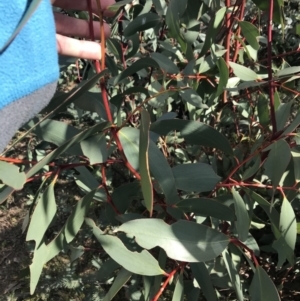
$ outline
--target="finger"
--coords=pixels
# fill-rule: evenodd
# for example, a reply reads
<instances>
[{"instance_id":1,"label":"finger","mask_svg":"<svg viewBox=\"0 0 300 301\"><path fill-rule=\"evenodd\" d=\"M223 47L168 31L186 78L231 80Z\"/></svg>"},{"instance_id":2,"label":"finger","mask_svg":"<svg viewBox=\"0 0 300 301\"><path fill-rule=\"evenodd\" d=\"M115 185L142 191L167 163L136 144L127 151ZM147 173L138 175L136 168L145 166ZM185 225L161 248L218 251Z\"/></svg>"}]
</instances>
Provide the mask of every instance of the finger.
<instances>
[{"instance_id":1,"label":"finger","mask_svg":"<svg viewBox=\"0 0 300 301\"><path fill-rule=\"evenodd\" d=\"M53 5L64 9L81 10L88 11L88 1L86 0L51 0L51 1ZM105 16L112 16L115 14L107 10L107 7L115 3L115 0L100 0L101 4L102 11L103 11ZM92 8L93 12L98 15L98 8L96 0L91 0Z\"/></svg>"},{"instance_id":2,"label":"finger","mask_svg":"<svg viewBox=\"0 0 300 301\"><path fill-rule=\"evenodd\" d=\"M63 35L80 37L85 38L90 38L89 22L86 20L79 19L71 17L69 17L60 13L54 13L56 28L56 32ZM94 21L93 24L94 30L94 34L96 39L100 39L101 34L100 31L100 23ZM106 24L104 22L104 29L105 37L109 37L110 35L110 27Z\"/></svg>"},{"instance_id":3,"label":"finger","mask_svg":"<svg viewBox=\"0 0 300 301\"><path fill-rule=\"evenodd\" d=\"M89 41L82 41L57 34L56 33L57 49L58 53L62 55L71 56L73 57L86 59L97 60L101 59L101 45L95 42Z\"/></svg>"}]
</instances>

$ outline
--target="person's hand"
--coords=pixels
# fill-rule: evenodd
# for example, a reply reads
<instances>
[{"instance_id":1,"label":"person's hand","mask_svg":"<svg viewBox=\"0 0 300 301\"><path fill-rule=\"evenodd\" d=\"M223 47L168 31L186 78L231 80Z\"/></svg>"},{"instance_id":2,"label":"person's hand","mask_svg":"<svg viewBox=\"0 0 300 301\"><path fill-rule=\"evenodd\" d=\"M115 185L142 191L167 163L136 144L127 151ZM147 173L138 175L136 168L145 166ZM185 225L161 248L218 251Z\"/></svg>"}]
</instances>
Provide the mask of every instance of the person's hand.
<instances>
[{"instance_id":1,"label":"person's hand","mask_svg":"<svg viewBox=\"0 0 300 301\"><path fill-rule=\"evenodd\" d=\"M91 41L79 40L68 37L73 36L90 39L89 25L88 21L74 18L58 13L54 13L55 18L57 47L59 54L82 58L95 60L96 59L101 59L101 48L100 44ZM88 11L88 7L87 0L51 0L53 6L65 9ZM106 9L108 6L114 4L115 0L100 0L104 16L111 16L111 12ZM100 26L99 22L94 22L94 29L95 39L100 39ZM98 15L97 3L96 0L92 0L92 8L94 14ZM106 38L110 36L110 29L108 25L104 23L104 29Z\"/></svg>"}]
</instances>

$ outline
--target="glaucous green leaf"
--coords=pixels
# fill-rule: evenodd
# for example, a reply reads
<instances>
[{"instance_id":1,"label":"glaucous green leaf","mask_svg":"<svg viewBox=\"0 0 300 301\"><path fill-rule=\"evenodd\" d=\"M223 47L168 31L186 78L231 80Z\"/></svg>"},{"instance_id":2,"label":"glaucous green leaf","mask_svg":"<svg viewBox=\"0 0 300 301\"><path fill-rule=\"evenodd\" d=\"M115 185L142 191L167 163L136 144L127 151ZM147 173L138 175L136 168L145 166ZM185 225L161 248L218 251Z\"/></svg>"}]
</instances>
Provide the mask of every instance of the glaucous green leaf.
<instances>
[{"instance_id":1,"label":"glaucous green leaf","mask_svg":"<svg viewBox=\"0 0 300 301\"><path fill-rule=\"evenodd\" d=\"M142 58L133 63L133 64L120 73L117 77L115 77L113 82L115 86L116 85L121 81L127 77L145 68L155 67L156 68L160 68L156 61L154 59L150 58Z\"/></svg>"},{"instance_id":2,"label":"glaucous green leaf","mask_svg":"<svg viewBox=\"0 0 300 301\"><path fill-rule=\"evenodd\" d=\"M223 135L213 128L204 123L193 121L177 119L173 119L169 120L161 120L154 123L150 126L150 130L156 133L164 136L173 131L180 131L180 137L184 138L188 144L200 145L219 149L223 151L227 154L232 154L232 149L227 139Z\"/></svg>"},{"instance_id":3,"label":"glaucous green leaf","mask_svg":"<svg viewBox=\"0 0 300 301\"><path fill-rule=\"evenodd\" d=\"M297 183L300 182L300 150L297 148L293 148L291 152L294 165L294 172L295 180Z\"/></svg>"},{"instance_id":4,"label":"glaucous green leaf","mask_svg":"<svg viewBox=\"0 0 300 301\"><path fill-rule=\"evenodd\" d=\"M134 0L124 0L117 2L111 5L107 6L107 10L108 10L115 13L123 6L132 2Z\"/></svg>"},{"instance_id":5,"label":"glaucous green leaf","mask_svg":"<svg viewBox=\"0 0 300 301\"><path fill-rule=\"evenodd\" d=\"M239 193L233 187L232 189L232 193L234 201L235 212L237 219L235 223L238 236L241 241L246 241L248 236L249 229L250 223L249 217L244 200L242 198Z\"/></svg>"},{"instance_id":6,"label":"glaucous green leaf","mask_svg":"<svg viewBox=\"0 0 300 301\"><path fill-rule=\"evenodd\" d=\"M158 263L154 257L146 250L144 250L141 252L133 252L126 248L122 241L116 236L106 234L97 227L92 219L86 218L85 220L86 224L92 228L94 235L105 251L110 257L126 269L131 272L140 275L154 276L164 274L166 273L160 268Z\"/></svg>"},{"instance_id":7,"label":"glaucous green leaf","mask_svg":"<svg viewBox=\"0 0 300 301\"><path fill-rule=\"evenodd\" d=\"M252 282L249 289L250 295L252 297L251 300L256 301L264 301L269 300L276 301L280 301L280 298L277 290L274 284L268 275L265 271L261 266L257 266L256 269Z\"/></svg>"},{"instance_id":8,"label":"glaucous green leaf","mask_svg":"<svg viewBox=\"0 0 300 301\"><path fill-rule=\"evenodd\" d=\"M280 78L280 77L284 77L295 73L299 73L300 71L300 66L292 66L294 67L290 67L277 71L274 75L274 76Z\"/></svg>"},{"instance_id":9,"label":"glaucous green leaf","mask_svg":"<svg viewBox=\"0 0 300 301\"><path fill-rule=\"evenodd\" d=\"M198 108L207 108L207 105L203 104L202 99L198 93L193 89L191 88L187 88L189 89L181 89L179 93L183 100L184 100L190 104Z\"/></svg>"},{"instance_id":10,"label":"glaucous green leaf","mask_svg":"<svg viewBox=\"0 0 300 301\"><path fill-rule=\"evenodd\" d=\"M257 106L258 116L260 124L264 127L268 126L270 121L270 117L269 102L265 95L264 94L260 94L258 97L258 101Z\"/></svg>"},{"instance_id":11,"label":"glaucous green leaf","mask_svg":"<svg viewBox=\"0 0 300 301\"><path fill-rule=\"evenodd\" d=\"M223 7L216 12L213 17L209 24L206 34L206 38L205 39L204 44L201 50L200 57L206 54L206 53L214 42L217 35L219 33L220 27L221 26L224 19L225 14L226 10L226 7Z\"/></svg>"},{"instance_id":12,"label":"glaucous green leaf","mask_svg":"<svg viewBox=\"0 0 300 301\"><path fill-rule=\"evenodd\" d=\"M23 188L23 186L26 182L26 176L24 172L20 172L19 167L15 165L2 161L0 161L0 180L5 184L13 188L14 189L19 190Z\"/></svg>"},{"instance_id":13,"label":"glaucous green leaf","mask_svg":"<svg viewBox=\"0 0 300 301\"><path fill-rule=\"evenodd\" d=\"M175 288L173 294L172 301L183 301L184 295L184 288L183 273L181 272L178 277L176 283Z\"/></svg>"},{"instance_id":14,"label":"glaucous green leaf","mask_svg":"<svg viewBox=\"0 0 300 301\"><path fill-rule=\"evenodd\" d=\"M233 211L228 207L217 201L213 199L205 198L192 198L190 199L184 199L179 201L175 206L180 209L187 213L194 213L197 215L206 217L209 216L222 220L232 221L236 220L236 217Z\"/></svg>"},{"instance_id":15,"label":"glaucous green leaf","mask_svg":"<svg viewBox=\"0 0 300 301\"><path fill-rule=\"evenodd\" d=\"M265 170L265 172L268 176L272 182L273 187L277 187L279 183L281 178L287 167L291 158L291 151L289 146L285 140L278 140L269 147L270 151L266 160L264 164Z\"/></svg>"},{"instance_id":16,"label":"glaucous green leaf","mask_svg":"<svg viewBox=\"0 0 300 301\"><path fill-rule=\"evenodd\" d=\"M241 27L242 33L246 39L246 40L251 46L253 48L256 50L260 49L259 48L259 44L257 40L257 38L259 35L259 31L252 23L245 21L239 21L239 26Z\"/></svg>"},{"instance_id":17,"label":"glaucous green leaf","mask_svg":"<svg viewBox=\"0 0 300 301\"><path fill-rule=\"evenodd\" d=\"M221 57L216 63L217 66L219 70L219 82L216 94L216 98L217 97L223 93L227 85L227 84L229 77L229 72L228 67L224 59Z\"/></svg>"},{"instance_id":18,"label":"glaucous green leaf","mask_svg":"<svg viewBox=\"0 0 300 301\"><path fill-rule=\"evenodd\" d=\"M164 55L160 53L155 52L151 53L150 57L156 61L159 65L161 70L171 74L175 74L179 73L179 70L178 66L165 55Z\"/></svg>"},{"instance_id":19,"label":"glaucous green leaf","mask_svg":"<svg viewBox=\"0 0 300 301\"><path fill-rule=\"evenodd\" d=\"M114 281L110 287L109 290L106 295L103 299L103 301L111 301L124 286L132 276L132 273L127 270L123 268L117 273L117 275Z\"/></svg>"},{"instance_id":20,"label":"glaucous green leaf","mask_svg":"<svg viewBox=\"0 0 300 301\"><path fill-rule=\"evenodd\" d=\"M242 80L245 81L253 81L258 79L258 75L252 70L244 66L233 62L229 62L230 67L233 69L233 73Z\"/></svg>"},{"instance_id":21,"label":"glaucous green leaf","mask_svg":"<svg viewBox=\"0 0 300 301\"><path fill-rule=\"evenodd\" d=\"M161 18L159 15L152 13L146 13L138 16L128 24L124 31L124 35L125 37L129 37L133 35L138 32L146 30L150 28L153 28L160 22Z\"/></svg>"},{"instance_id":22,"label":"glaucous green leaf","mask_svg":"<svg viewBox=\"0 0 300 301\"><path fill-rule=\"evenodd\" d=\"M149 212L151 218L153 211L153 190L149 167L149 159L148 155L149 143L149 138L150 116L146 110L142 109L141 112L140 136L139 147L139 163L141 179L141 187L146 207Z\"/></svg>"},{"instance_id":23,"label":"glaucous green leaf","mask_svg":"<svg viewBox=\"0 0 300 301\"><path fill-rule=\"evenodd\" d=\"M106 144L106 139L105 134L98 134L93 136L92 136L84 140L80 143L83 153L89 160L90 164L102 163L106 161L108 156Z\"/></svg>"},{"instance_id":24,"label":"glaucous green leaf","mask_svg":"<svg viewBox=\"0 0 300 301\"><path fill-rule=\"evenodd\" d=\"M285 126L290 116L292 104L295 103L292 101L290 101L286 103L281 103L278 107L275 113L276 123L277 127L277 131L278 131L282 130Z\"/></svg>"},{"instance_id":25,"label":"glaucous green leaf","mask_svg":"<svg viewBox=\"0 0 300 301\"><path fill-rule=\"evenodd\" d=\"M275 247L279 254L278 265L276 266L281 267L284 263L287 259L291 265L294 265L295 260L294 255L294 251L296 242L297 234L297 230L296 217L293 208L288 200L284 197L281 209L280 216L279 230L281 234L279 238L273 245L274 249Z\"/></svg>"},{"instance_id":26,"label":"glaucous green leaf","mask_svg":"<svg viewBox=\"0 0 300 301\"><path fill-rule=\"evenodd\" d=\"M225 249L222 253L226 268L231 281L231 283L236 293L237 299L240 301L244 301L244 298L241 284L241 280L239 274L227 249Z\"/></svg>"},{"instance_id":27,"label":"glaucous green leaf","mask_svg":"<svg viewBox=\"0 0 300 301\"><path fill-rule=\"evenodd\" d=\"M213 190L216 185L221 179L214 171L211 165L203 163L198 163L196 164L181 164L174 167L172 169L176 184L176 186L178 189L186 191L205 192Z\"/></svg>"},{"instance_id":28,"label":"glaucous green leaf","mask_svg":"<svg viewBox=\"0 0 300 301\"><path fill-rule=\"evenodd\" d=\"M57 209L54 192L54 182L49 184L49 185L41 195L41 198L39 199L32 215L28 230L27 232L26 241L35 240L36 245L40 245L46 232L55 216Z\"/></svg>"},{"instance_id":29,"label":"glaucous green leaf","mask_svg":"<svg viewBox=\"0 0 300 301\"><path fill-rule=\"evenodd\" d=\"M142 247L146 249L151 249L158 246L165 250L168 256L173 259L186 262L201 262L213 259L221 254L228 244L229 240L227 236L220 232L209 227L192 222L183 220L178 221L170 225L166 224L162 219L142 219L130 221L120 226L115 232L124 232L135 237L136 242Z\"/></svg>"},{"instance_id":30,"label":"glaucous green leaf","mask_svg":"<svg viewBox=\"0 0 300 301\"><path fill-rule=\"evenodd\" d=\"M215 301L219 300L217 296L216 291L213 286L211 281L210 274L204 262L199 262L197 263L190 263L190 266L192 270L193 275L201 288L202 291L206 299L206 300Z\"/></svg>"}]
</instances>

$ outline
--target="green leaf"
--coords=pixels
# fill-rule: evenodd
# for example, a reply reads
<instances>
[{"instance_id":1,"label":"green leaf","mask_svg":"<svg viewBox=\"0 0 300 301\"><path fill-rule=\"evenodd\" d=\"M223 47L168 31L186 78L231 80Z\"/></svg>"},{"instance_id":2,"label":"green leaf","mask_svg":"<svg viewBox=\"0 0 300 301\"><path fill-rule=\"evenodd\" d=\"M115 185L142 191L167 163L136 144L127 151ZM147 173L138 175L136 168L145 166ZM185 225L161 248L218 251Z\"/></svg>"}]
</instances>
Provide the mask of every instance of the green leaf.
<instances>
[{"instance_id":1,"label":"green leaf","mask_svg":"<svg viewBox=\"0 0 300 301\"><path fill-rule=\"evenodd\" d=\"M47 155L35 165L30 169L26 175L27 178L30 178L32 176L47 164L58 157L61 154L67 150L76 143L78 143L92 135L97 132L99 132L109 127L110 123L106 122L104 122L95 125L87 129L82 131L78 134L74 136L59 147Z\"/></svg>"},{"instance_id":2,"label":"green leaf","mask_svg":"<svg viewBox=\"0 0 300 301\"><path fill-rule=\"evenodd\" d=\"M114 85L116 85L121 81L127 77L145 68L155 67L156 68L160 68L156 61L154 59L150 58L142 58L133 63L130 67L127 68L116 77L115 78L113 82Z\"/></svg>"},{"instance_id":3,"label":"green leaf","mask_svg":"<svg viewBox=\"0 0 300 301\"><path fill-rule=\"evenodd\" d=\"M14 189L19 190L23 188L23 186L26 182L26 176L24 172L20 172L18 166L1 161L0 162L0 180L5 184L13 188Z\"/></svg>"},{"instance_id":4,"label":"green leaf","mask_svg":"<svg viewBox=\"0 0 300 301\"><path fill-rule=\"evenodd\" d=\"M230 67L233 69L233 73L242 80L245 81L254 81L258 79L259 78L257 74L252 70L246 67L233 62L229 62Z\"/></svg>"},{"instance_id":5,"label":"green leaf","mask_svg":"<svg viewBox=\"0 0 300 301\"><path fill-rule=\"evenodd\" d=\"M267 274L261 266L257 266L256 269L252 282L250 286L249 291L253 301L265 301L269 300L276 301L280 301L280 298L277 290L274 284Z\"/></svg>"},{"instance_id":6,"label":"green leaf","mask_svg":"<svg viewBox=\"0 0 300 301\"><path fill-rule=\"evenodd\" d=\"M278 140L269 147L270 151L266 160L264 164L265 170L265 172L268 176L272 182L273 187L277 187L279 183L281 178L287 167L291 158L291 151L289 146L285 140Z\"/></svg>"},{"instance_id":7,"label":"green leaf","mask_svg":"<svg viewBox=\"0 0 300 301\"><path fill-rule=\"evenodd\" d=\"M274 77L278 77L278 78L290 75L295 73L299 73L300 71L300 66L294 66L292 67L288 67L284 69L277 71L274 75Z\"/></svg>"},{"instance_id":8,"label":"green leaf","mask_svg":"<svg viewBox=\"0 0 300 301\"><path fill-rule=\"evenodd\" d=\"M217 97L223 93L226 87L229 77L229 72L228 67L224 59L223 58L219 58L219 59L216 63L219 70L219 82L216 94L216 98Z\"/></svg>"},{"instance_id":9,"label":"green leaf","mask_svg":"<svg viewBox=\"0 0 300 301\"><path fill-rule=\"evenodd\" d=\"M237 296L237 298L239 301L243 301L244 299L243 294L240 277L238 272L234 264L232 259L229 254L228 250L225 249L222 254L229 277L230 277L231 283L233 286Z\"/></svg>"},{"instance_id":10,"label":"green leaf","mask_svg":"<svg viewBox=\"0 0 300 301\"><path fill-rule=\"evenodd\" d=\"M169 120L163 120L157 121L150 126L150 130L156 133L164 136L173 131L180 131L180 137L184 138L188 144L205 146L219 149L223 151L227 154L232 154L232 149L226 137L213 128L203 123L194 121L175 119Z\"/></svg>"},{"instance_id":11,"label":"green leaf","mask_svg":"<svg viewBox=\"0 0 300 301\"><path fill-rule=\"evenodd\" d=\"M5 51L7 47L11 44L18 34L22 29L33 14L36 10L41 2L41 0L33 0L28 3L28 6L17 26L14 31L9 38L0 49L0 56L4 50Z\"/></svg>"},{"instance_id":12,"label":"green leaf","mask_svg":"<svg viewBox=\"0 0 300 301\"><path fill-rule=\"evenodd\" d=\"M247 168L244 172L242 176L242 181L244 181L250 178L254 175L256 174L260 167L261 161L259 154L258 156L254 157L254 161L253 165Z\"/></svg>"},{"instance_id":13,"label":"green leaf","mask_svg":"<svg viewBox=\"0 0 300 301\"><path fill-rule=\"evenodd\" d=\"M294 148L293 150L292 148L291 154L293 159L294 167L294 172L295 180L297 183L300 182L300 150L298 148Z\"/></svg>"},{"instance_id":14,"label":"green leaf","mask_svg":"<svg viewBox=\"0 0 300 301\"><path fill-rule=\"evenodd\" d=\"M259 44L257 40L257 38L259 35L259 31L252 23L245 21L239 21L239 26L241 27L242 33L251 47L258 51L259 47Z\"/></svg>"},{"instance_id":15,"label":"green leaf","mask_svg":"<svg viewBox=\"0 0 300 301\"><path fill-rule=\"evenodd\" d=\"M114 39L110 38L106 40L107 46L108 48L114 55L118 60L122 61L123 54L120 42L116 39Z\"/></svg>"},{"instance_id":16,"label":"green leaf","mask_svg":"<svg viewBox=\"0 0 300 301\"><path fill-rule=\"evenodd\" d=\"M277 131L278 131L282 130L285 126L288 120L291 115L291 107L294 102L292 101L287 102L289 103L281 103L278 107L275 113L276 123L277 127Z\"/></svg>"},{"instance_id":17,"label":"green leaf","mask_svg":"<svg viewBox=\"0 0 300 301\"><path fill-rule=\"evenodd\" d=\"M57 209L54 192L54 182L51 182L50 184L41 195L41 197L38 201L33 213L29 227L27 232L26 241L34 240L37 246L39 246L43 239L45 232L46 232L55 216Z\"/></svg>"},{"instance_id":18,"label":"green leaf","mask_svg":"<svg viewBox=\"0 0 300 301\"><path fill-rule=\"evenodd\" d=\"M175 74L179 73L179 69L177 65L171 61L168 57L160 53L154 52L150 54L151 58L155 60L160 67L160 69L166 72L166 73Z\"/></svg>"},{"instance_id":19,"label":"green leaf","mask_svg":"<svg viewBox=\"0 0 300 301\"><path fill-rule=\"evenodd\" d=\"M182 220L176 222L170 225L166 224L162 219L140 219L127 222L120 226L115 232L124 232L135 237L136 242L142 247L146 249L151 249L158 246L165 250L168 256L172 259L187 262L198 262L207 261L213 259L221 254L228 244L229 240L227 236L220 232L203 225L188 221Z\"/></svg>"},{"instance_id":20,"label":"green leaf","mask_svg":"<svg viewBox=\"0 0 300 301\"><path fill-rule=\"evenodd\" d=\"M118 273L114 281L105 297L104 296L103 301L108 301L113 300L113 299L117 294L124 286L132 276L132 273L123 268Z\"/></svg>"},{"instance_id":21,"label":"green leaf","mask_svg":"<svg viewBox=\"0 0 300 301\"><path fill-rule=\"evenodd\" d=\"M239 239L242 241L246 241L248 236L249 229L250 223L249 217L244 200L242 198L238 192L233 188L232 189L232 193L234 201L234 205L237 218L237 221L235 222L238 235Z\"/></svg>"},{"instance_id":22,"label":"green leaf","mask_svg":"<svg viewBox=\"0 0 300 301\"><path fill-rule=\"evenodd\" d=\"M225 13L227 8L225 6L217 11L210 22L206 34L206 36L203 47L202 46L201 52L199 56L200 57L206 54L206 53L210 48L213 43L214 43L215 39L215 38L219 32L221 26L224 20Z\"/></svg>"},{"instance_id":23,"label":"green leaf","mask_svg":"<svg viewBox=\"0 0 300 301\"><path fill-rule=\"evenodd\" d=\"M202 99L198 93L194 90L191 88L187 88L189 89L184 89L180 90L179 94L183 99L184 100L189 103L198 108L207 108L207 105L204 105L202 101Z\"/></svg>"},{"instance_id":24,"label":"green leaf","mask_svg":"<svg viewBox=\"0 0 300 301\"><path fill-rule=\"evenodd\" d=\"M178 189L186 191L205 192L213 190L216 185L221 179L218 175L216 175L213 169L210 165L203 163L198 163L196 164L181 164L176 166L172 169L176 184L176 186Z\"/></svg>"},{"instance_id":25,"label":"green leaf","mask_svg":"<svg viewBox=\"0 0 300 301\"><path fill-rule=\"evenodd\" d=\"M212 284L209 272L204 262L201 262L197 263L190 263L193 275L201 288L205 297L206 297L206 300L213 301L217 301L218 299L216 292Z\"/></svg>"},{"instance_id":26,"label":"green leaf","mask_svg":"<svg viewBox=\"0 0 300 301\"><path fill-rule=\"evenodd\" d=\"M193 198L189 199L185 199L178 202L175 206L180 209L187 213L192 213L192 212L198 215L205 217L210 216L221 220L234 221L236 220L236 217L233 211L228 207L217 201L213 199L205 198Z\"/></svg>"},{"instance_id":27,"label":"green leaf","mask_svg":"<svg viewBox=\"0 0 300 301\"><path fill-rule=\"evenodd\" d=\"M129 37L140 31L144 31L150 28L154 28L161 21L161 17L159 15L152 13L146 13L136 17L133 21L131 21L125 29L124 31L124 35L125 37Z\"/></svg>"},{"instance_id":28,"label":"green leaf","mask_svg":"<svg viewBox=\"0 0 300 301\"><path fill-rule=\"evenodd\" d=\"M281 137L285 137L284 136L289 134L295 130L295 128L297 128L299 126L300 122L300 113L297 114L297 115L291 123L284 131L281 136Z\"/></svg>"},{"instance_id":29,"label":"green leaf","mask_svg":"<svg viewBox=\"0 0 300 301\"><path fill-rule=\"evenodd\" d=\"M270 122L270 117L269 102L265 95L264 94L260 94L258 98L257 111L258 109L258 116L260 124L264 127L268 126Z\"/></svg>"},{"instance_id":30,"label":"green leaf","mask_svg":"<svg viewBox=\"0 0 300 301\"><path fill-rule=\"evenodd\" d=\"M123 0L121 1L120 1L111 5L109 5L106 9L112 12L116 13L119 9L127 4L131 3L134 0Z\"/></svg>"},{"instance_id":31,"label":"green leaf","mask_svg":"<svg viewBox=\"0 0 300 301\"><path fill-rule=\"evenodd\" d=\"M177 280L173 294L172 301L183 301L184 293L184 286L183 277L183 273L181 272Z\"/></svg>"},{"instance_id":32,"label":"green leaf","mask_svg":"<svg viewBox=\"0 0 300 301\"><path fill-rule=\"evenodd\" d=\"M139 162L141 178L141 186L144 199L146 207L149 212L151 218L153 211L153 190L152 183L150 175L149 166L148 150L149 146L149 137L150 117L147 111L143 109L141 111L140 141L139 146Z\"/></svg>"},{"instance_id":33,"label":"green leaf","mask_svg":"<svg viewBox=\"0 0 300 301\"><path fill-rule=\"evenodd\" d=\"M168 33L170 37L174 38L180 45L183 53L186 53L187 49L187 45L182 33L180 29L180 18L181 14L183 14L187 4L187 0L178 1L176 0L171 0L171 2L169 2L168 8L166 14L165 20L168 27L169 31Z\"/></svg>"},{"instance_id":34,"label":"green leaf","mask_svg":"<svg viewBox=\"0 0 300 301\"><path fill-rule=\"evenodd\" d=\"M297 234L297 230L296 217L293 208L288 200L284 197L281 209L280 218L279 228L281 236L279 238L273 245L274 249L275 247L279 254L278 267L281 267L284 263L286 259L288 260L291 265L294 265L295 260L294 255L294 251L296 243Z\"/></svg>"},{"instance_id":35,"label":"green leaf","mask_svg":"<svg viewBox=\"0 0 300 301\"><path fill-rule=\"evenodd\" d=\"M102 163L106 161L108 156L106 144L106 139L105 134L98 134L93 136L92 136L84 140L80 143L83 153L89 160L90 164Z\"/></svg>"},{"instance_id":36,"label":"green leaf","mask_svg":"<svg viewBox=\"0 0 300 301\"><path fill-rule=\"evenodd\" d=\"M154 276L164 274L166 273L160 268L158 263L154 257L146 250L144 250L141 252L132 252L126 248L122 241L116 236L106 234L97 227L92 219L86 217L85 221L88 226L92 227L94 235L105 251L110 257L126 269L131 272L140 275Z\"/></svg>"},{"instance_id":37,"label":"green leaf","mask_svg":"<svg viewBox=\"0 0 300 301\"><path fill-rule=\"evenodd\" d=\"M125 155L127 159L133 168L138 171L139 167L139 143L140 145L139 138L140 140L139 130L138 130L134 128L127 127L123 127L118 132L118 136L123 149Z\"/></svg>"}]
</instances>

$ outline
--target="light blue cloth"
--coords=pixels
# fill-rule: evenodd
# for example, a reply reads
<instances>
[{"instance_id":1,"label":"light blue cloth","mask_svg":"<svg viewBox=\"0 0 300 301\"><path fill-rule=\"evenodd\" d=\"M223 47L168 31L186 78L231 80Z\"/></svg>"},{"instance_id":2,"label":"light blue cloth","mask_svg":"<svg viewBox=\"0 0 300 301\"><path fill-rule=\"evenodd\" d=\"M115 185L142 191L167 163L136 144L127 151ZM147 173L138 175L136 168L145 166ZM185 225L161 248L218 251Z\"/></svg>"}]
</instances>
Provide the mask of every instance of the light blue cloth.
<instances>
[{"instance_id":1,"label":"light blue cloth","mask_svg":"<svg viewBox=\"0 0 300 301\"><path fill-rule=\"evenodd\" d=\"M14 40L0 56L0 82L1 86L0 103L0 109L17 99L21 98L50 83L57 80L58 76L58 61L56 49L55 32L55 28L51 5L49 0L42 0L37 9L24 27ZM0 24L0 47L2 48L17 26L26 10L27 4L27 0L12 0L6 1L0 0L1 19Z\"/></svg>"},{"instance_id":2,"label":"light blue cloth","mask_svg":"<svg viewBox=\"0 0 300 301\"><path fill-rule=\"evenodd\" d=\"M0 151L2 151L3 144L8 143L8 141L14 133L10 127L12 126L15 132L25 121L32 117L47 104L53 95L54 91L53 87L58 79L59 74L58 57L56 49L55 30L54 20L50 0L42 0L38 7L26 24L18 34L11 44L2 52L0 52L0 114L0 122L1 126L0 141ZM2 48L13 33L32 0L0 0L0 50ZM44 91L43 95L36 93L40 90ZM36 105L33 105L32 94L35 99ZM10 138L6 134L10 130ZM16 110L23 111L21 115ZM27 105L31 100L31 106ZM46 88L50 85L51 89ZM5 113L8 109L9 114ZM39 95L38 99L35 95Z\"/></svg>"}]
</instances>

